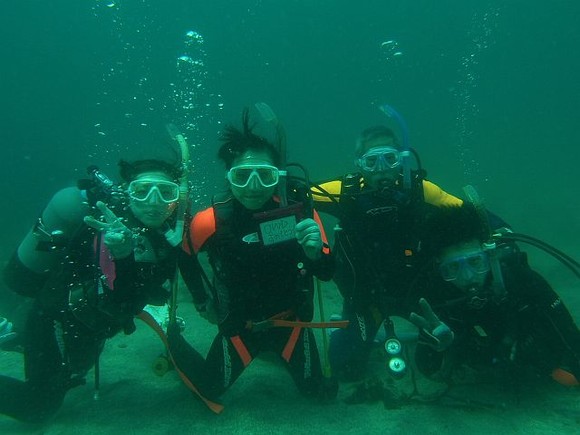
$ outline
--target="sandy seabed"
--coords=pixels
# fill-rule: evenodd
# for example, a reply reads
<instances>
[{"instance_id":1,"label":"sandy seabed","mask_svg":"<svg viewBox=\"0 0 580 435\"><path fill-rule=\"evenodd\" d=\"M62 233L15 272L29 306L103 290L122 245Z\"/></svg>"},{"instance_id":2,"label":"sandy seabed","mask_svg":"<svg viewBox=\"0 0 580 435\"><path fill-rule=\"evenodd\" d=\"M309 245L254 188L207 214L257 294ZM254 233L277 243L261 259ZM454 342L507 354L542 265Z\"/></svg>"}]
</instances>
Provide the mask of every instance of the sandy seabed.
<instances>
[{"instance_id":1,"label":"sandy seabed","mask_svg":"<svg viewBox=\"0 0 580 435\"><path fill-rule=\"evenodd\" d=\"M119 434L331 434L398 434L419 433L423 435L436 434L565 434L580 433L580 389L566 388L549 381L523 386L518 395L503 390L501 385L469 382L454 387L435 402L426 400L441 391L444 386L421 377L408 375L399 380L393 380L387 375L380 352L375 352L369 374L384 382L396 397L409 397L415 389L420 393L411 400L395 400L387 406L379 400L356 404L344 403L355 389L355 384L341 384L338 399L329 403L322 404L300 397L287 371L273 357L258 358L223 397L225 409L221 415L215 415L188 391L172 369L161 377L154 374L152 367L158 356L163 353L163 346L153 331L142 322L137 321L138 330L130 336L120 335L108 341L101 359L101 383L99 400L95 400L91 371L86 385L70 390L61 409L50 422L42 426L25 424L0 416L0 434L92 435ZM178 312L187 320L185 336L202 352L208 349L216 329L199 317L183 292ZM1 352L2 374L22 378L22 358L20 354ZM340 298L332 284L324 284L326 314L340 311Z\"/></svg>"}]
</instances>

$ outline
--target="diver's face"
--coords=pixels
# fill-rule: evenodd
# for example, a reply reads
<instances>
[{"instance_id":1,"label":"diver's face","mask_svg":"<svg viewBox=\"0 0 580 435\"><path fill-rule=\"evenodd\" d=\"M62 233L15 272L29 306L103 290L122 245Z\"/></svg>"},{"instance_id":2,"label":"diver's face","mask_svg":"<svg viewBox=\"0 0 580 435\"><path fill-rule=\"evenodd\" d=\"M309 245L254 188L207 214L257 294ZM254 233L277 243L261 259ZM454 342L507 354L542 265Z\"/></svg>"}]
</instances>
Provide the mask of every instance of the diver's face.
<instances>
[{"instance_id":1,"label":"diver's face","mask_svg":"<svg viewBox=\"0 0 580 435\"><path fill-rule=\"evenodd\" d=\"M136 218L147 227L152 228L159 228L172 214L177 206L178 202L175 196L179 197L174 190L176 185L170 176L161 171L151 171L140 173L130 185L135 184L133 194L129 188L130 205L130 209Z\"/></svg>"},{"instance_id":2,"label":"diver's face","mask_svg":"<svg viewBox=\"0 0 580 435\"><path fill-rule=\"evenodd\" d=\"M394 187L395 184L401 172L401 164L391 168L387 165L382 165L374 170L367 170L363 167L361 167L361 172L364 179L364 185L372 189L382 190L382 189ZM379 137L365 143L365 151L363 155L373 151L373 150L384 147L389 147L398 148L397 145L392 138L386 137Z\"/></svg>"},{"instance_id":3,"label":"diver's face","mask_svg":"<svg viewBox=\"0 0 580 435\"><path fill-rule=\"evenodd\" d=\"M269 154L265 151L249 150L234 160L232 166L232 171L241 168L240 176L244 176L244 179L234 178L228 179L233 196L246 208L250 210L257 210L263 207L266 202L271 199L275 192L278 179L277 168L272 168L271 172L268 167L273 167L273 162ZM275 174L275 179L271 177Z\"/></svg>"},{"instance_id":4,"label":"diver's face","mask_svg":"<svg viewBox=\"0 0 580 435\"><path fill-rule=\"evenodd\" d=\"M439 270L442 278L446 281L450 282L459 289L465 292L482 289L490 270L490 265L488 255L482 248L480 242L475 239L465 243L453 245L445 249L438 258Z\"/></svg>"}]
</instances>

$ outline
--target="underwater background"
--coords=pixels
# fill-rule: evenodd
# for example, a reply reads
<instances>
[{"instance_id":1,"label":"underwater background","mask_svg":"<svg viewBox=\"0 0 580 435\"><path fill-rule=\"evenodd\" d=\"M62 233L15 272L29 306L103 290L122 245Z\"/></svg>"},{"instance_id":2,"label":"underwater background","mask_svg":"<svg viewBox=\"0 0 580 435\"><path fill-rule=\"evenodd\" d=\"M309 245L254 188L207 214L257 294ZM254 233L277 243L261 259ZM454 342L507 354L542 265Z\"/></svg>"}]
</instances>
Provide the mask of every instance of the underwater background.
<instances>
[{"instance_id":1,"label":"underwater background","mask_svg":"<svg viewBox=\"0 0 580 435\"><path fill-rule=\"evenodd\" d=\"M5 262L54 191L87 175L84 168L93 163L115 179L117 159L169 154L171 149L155 139L168 121L183 129L193 147L193 181L199 208L208 204L211 196L223 183L221 166L215 160L219 131L225 123L239 123L242 108L263 100L272 107L287 129L290 159L305 164L316 181L351 171L356 135L367 126L392 122L376 108L384 102L396 108L408 123L411 145L418 150L429 178L451 193L462 195L462 186L473 183L488 206L520 231L538 237L578 258L580 233L580 203L578 185L580 98L580 3L574 0L539 1L535 0L418 0L414 1L368 0L357 2L345 0L218 0L206 1L184 0L61 0L55 2L26 0L5 2L0 17L0 144L2 229L0 259ZM572 278L543 254L538 254L539 264L573 305L580 307L579 291L571 292Z\"/></svg>"},{"instance_id":2,"label":"underwater background","mask_svg":"<svg viewBox=\"0 0 580 435\"><path fill-rule=\"evenodd\" d=\"M219 129L226 123L239 123L242 108L260 101L268 103L287 127L290 159L307 165L313 179L329 178L353 169L352 152L356 135L367 126L392 122L376 108L386 102L397 109L409 125L410 143L420 154L429 178L451 193L461 195L464 184L474 184L487 205L520 231L540 238L577 256L580 233L580 202L577 185L577 168L580 161L578 122L580 118L580 3L574 0L539 1L535 0L418 0L414 1L368 0L357 2L345 0L164 0L56 1L25 0L5 2L0 17L0 99L0 150L3 222L0 259L6 258L54 191L83 177L88 164L97 164L114 179L117 159L169 153L168 145L159 145L164 123L171 122L183 129L193 147L195 197L202 208L222 181L222 168L215 161Z\"/></svg>"},{"instance_id":3,"label":"underwater background","mask_svg":"<svg viewBox=\"0 0 580 435\"><path fill-rule=\"evenodd\" d=\"M411 146L418 151L429 178L450 193L462 196L465 184L474 184L487 207L504 218L518 231L541 239L580 259L580 190L577 183L580 152L580 3L576 0L364 0L357 2L346 0L4 0L0 14L0 208L0 265L5 263L55 191L86 176L86 167L93 164L117 180L117 160L176 155L163 126L172 122L185 133L191 146L193 195L196 209L208 206L212 195L224 185L224 172L216 157L220 130L228 123L239 125L242 109L263 100L273 108L287 130L290 160L304 164L316 181L353 171L353 150L357 135L365 128L380 123L399 128L377 108L387 102L407 120ZM120 334L109 341L102 358L102 400L94 401L91 385L71 391L57 417L47 428L33 428L7 418L0 419L1 433L85 434L124 433L371 433L544 434L577 433L580 422L578 391L552 385L545 390L523 390L517 405L504 400L502 394L479 385L458 399L426 406L420 403L385 411L383 404L315 406L300 397L281 368L258 360L227 394L228 411L216 419L180 385L174 373L158 378L151 373L151 362L163 349L151 332L142 327L129 337ZM530 248L532 266L548 279L580 323L580 293L577 278L543 252ZM208 349L214 330L196 312L184 293L180 308L193 344ZM21 355L3 353L2 374L22 376ZM325 293L327 314L339 312L341 303L337 291ZM0 281L0 315L10 292Z\"/></svg>"}]
</instances>

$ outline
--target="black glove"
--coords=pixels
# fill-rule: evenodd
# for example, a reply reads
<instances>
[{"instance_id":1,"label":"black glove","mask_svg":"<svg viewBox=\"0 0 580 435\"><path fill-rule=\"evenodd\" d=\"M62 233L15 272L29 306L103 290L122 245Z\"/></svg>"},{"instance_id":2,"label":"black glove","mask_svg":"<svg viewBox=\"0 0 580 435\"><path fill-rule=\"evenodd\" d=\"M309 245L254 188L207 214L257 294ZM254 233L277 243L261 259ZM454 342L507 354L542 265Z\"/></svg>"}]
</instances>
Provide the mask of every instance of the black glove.
<instances>
[{"instance_id":1,"label":"black glove","mask_svg":"<svg viewBox=\"0 0 580 435\"><path fill-rule=\"evenodd\" d=\"M13 324L4 317L0 317L0 346L11 341L15 339L17 335L13 330Z\"/></svg>"},{"instance_id":2,"label":"black glove","mask_svg":"<svg viewBox=\"0 0 580 435\"><path fill-rule=\"evenodd\" d=\"M420 331L419 338L419 343L427 345L439 352L446 350L452 343L454 338L454 332L435 315L431 307L425 298L420 298L419 303L423 316L421 316L413 312L410 315L409 320L418 327Z\"/></svg>"}]
</instances>

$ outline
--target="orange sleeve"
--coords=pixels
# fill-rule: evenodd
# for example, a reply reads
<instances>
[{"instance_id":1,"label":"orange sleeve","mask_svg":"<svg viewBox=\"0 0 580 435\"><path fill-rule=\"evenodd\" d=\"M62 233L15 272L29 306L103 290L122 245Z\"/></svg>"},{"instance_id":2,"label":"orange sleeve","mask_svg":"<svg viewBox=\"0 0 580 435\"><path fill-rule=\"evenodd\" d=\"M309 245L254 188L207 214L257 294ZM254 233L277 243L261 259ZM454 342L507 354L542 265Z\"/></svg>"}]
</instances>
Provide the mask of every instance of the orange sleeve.
<instances>
[{"instance_id":1,"label":"orange sleeve","mask_svg":"<svg viewBox=\"0 0 580 435\"><path fill-rule=\"evenodd\" d=\"M330 253L330 249L329 247L327 238L324 227L321 220L319 215L316 210L313 210L313 218L318 225L320 229L322 239L323 243L323 252L324 254L328 254Z\"/></svg>"},{"instance_id":2,"label":"orange sleeve","mask_svg":"<svg viewBox=\"0 0 580 435\"><path fill-rule=\"evenodd\" d=\"M191 221L189 231L186 235L190 240L184 240L183 244L183 248L187 253L191 254L190 250L190 246L192 246L195 254L199 252L205 243L216 231L214 210L212 206L206 209L196 214Z\"/></svg>"}]
</instances>

